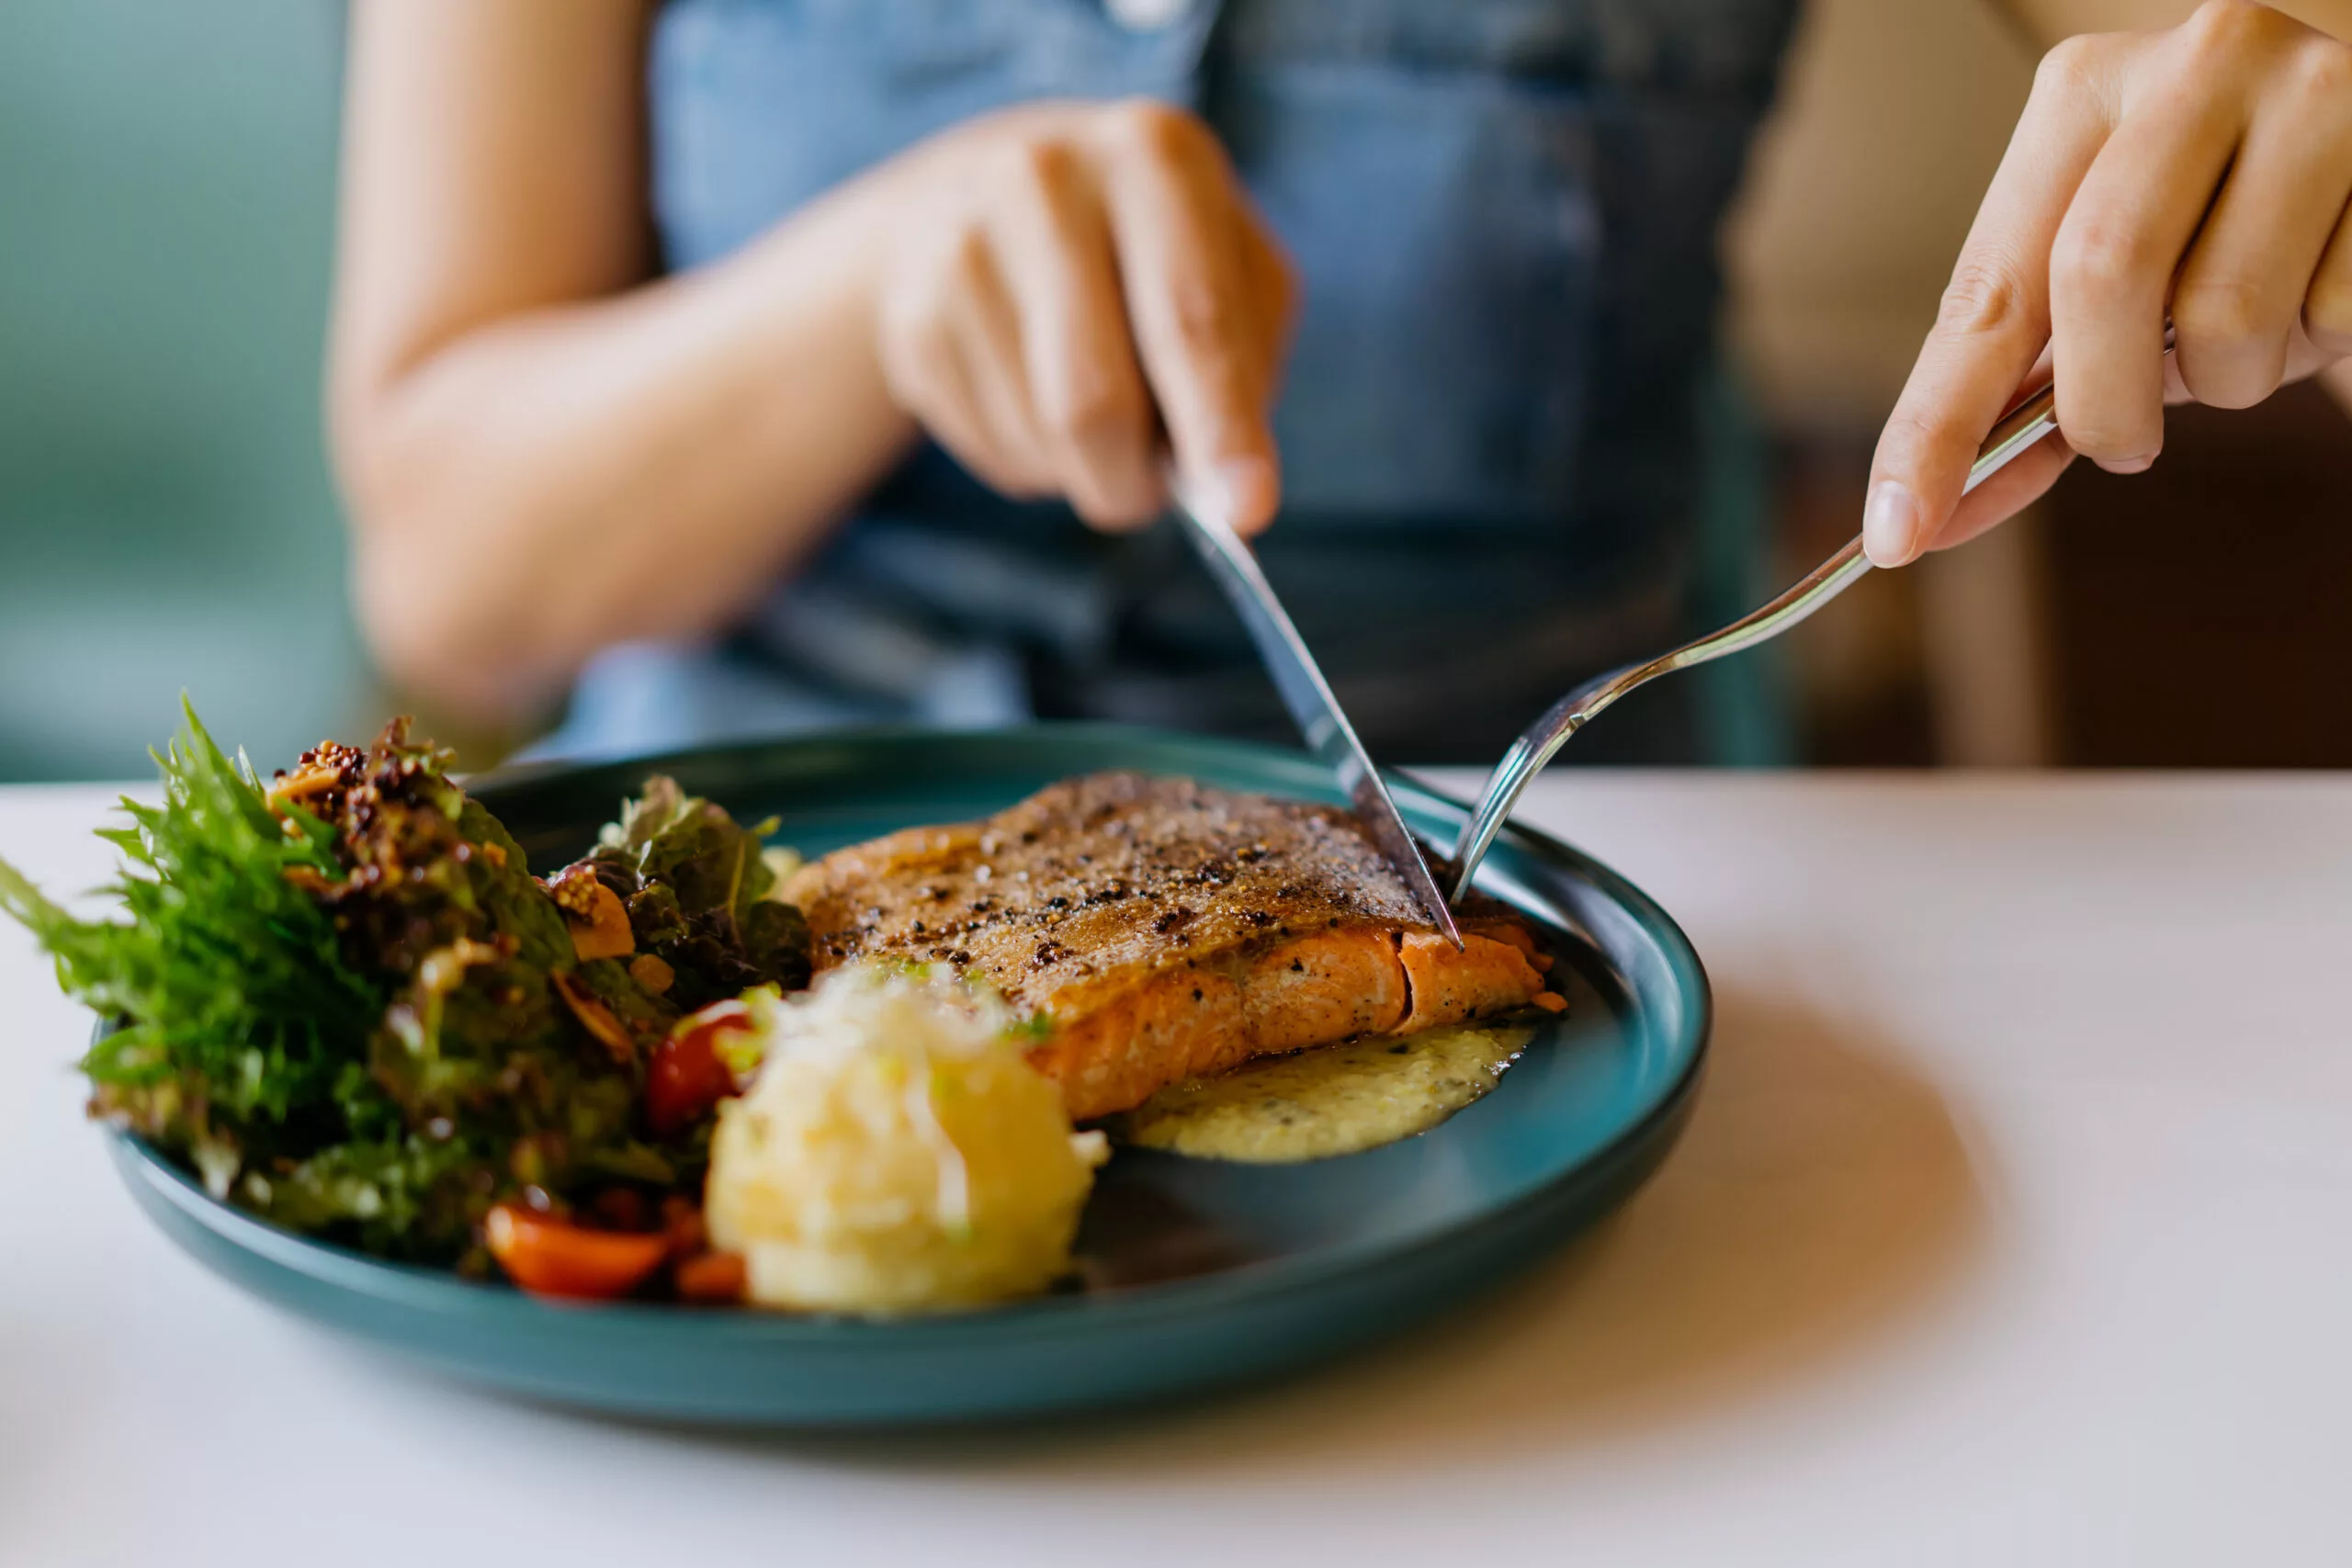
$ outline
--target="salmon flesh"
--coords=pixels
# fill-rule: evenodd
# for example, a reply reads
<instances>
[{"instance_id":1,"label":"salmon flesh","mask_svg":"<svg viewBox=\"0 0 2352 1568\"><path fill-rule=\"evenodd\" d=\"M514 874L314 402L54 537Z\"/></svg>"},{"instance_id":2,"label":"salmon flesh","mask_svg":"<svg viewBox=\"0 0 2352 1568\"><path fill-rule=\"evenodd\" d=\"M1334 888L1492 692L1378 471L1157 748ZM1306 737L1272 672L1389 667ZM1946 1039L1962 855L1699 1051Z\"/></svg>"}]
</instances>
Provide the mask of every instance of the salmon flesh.
<instances>
[{"instance_id":1,"label":"salmon flesh","mask_svg":"<svg viewBox=\"0 0 2352 1568\"><path fill-rule=\"evenodd\" d=\"M868 958L942 964L994 988L1021 1016L1050 1024L1030 1059L1061 1086L1069 1113L1078 1121L1130 1109L1178 1080L1223 1072L1248 1059L1366 1035L1402 1034L1537 1004L1557 1006L1539 970L1549 967L1522 919L1497 904L1466 912L1460 953L1439 933L1356 819L1339 808L1215 789L1182 779L1112 772L1061 782L981 822L910 829L832 853L797 871L782 891L808 919L819 970Z\"/></svg>"}]
</instances>

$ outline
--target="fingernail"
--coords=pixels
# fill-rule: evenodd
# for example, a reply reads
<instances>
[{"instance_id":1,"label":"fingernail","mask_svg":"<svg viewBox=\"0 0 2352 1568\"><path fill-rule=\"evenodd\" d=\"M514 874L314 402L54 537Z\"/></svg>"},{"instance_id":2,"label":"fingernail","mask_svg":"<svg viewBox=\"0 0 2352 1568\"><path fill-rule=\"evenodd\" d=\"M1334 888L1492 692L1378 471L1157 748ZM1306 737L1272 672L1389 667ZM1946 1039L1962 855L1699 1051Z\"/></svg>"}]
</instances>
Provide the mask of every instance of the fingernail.
<instances>
[{"instance_id":1,"label":"fingernail","mask_svg":"<svg viewBox=\"0 0 2352 1568\"><path fill-rule=\"evenodd\" d=\"M1867 499L1862 529L1865 549L1873 564L1882 568L1904 565L1916 555L1921 513L1917 499L1905 484L1894 479L1883 479L1871 487Z\"/></svg>"},{"instance_id":2,"label":"fingernail","mask_svg":"<svg viewBox=\"0 0 2352 1568\"><path fill-rule=\"evenodd\" d=\"M2098 466L2109 472L2120 475L2135 474L2145 471L2153 466L2154 458L2152 455L2101 461Z\"/></svg>"},{"instance_id":3,"label":"fingernail","mask_svg":"<svg viewBox=\"0 0 2352 1568\"><path fill-rule=\"evenodd\" d=\"M1272 465L1261 457L1227 458L1212 464L1195 485L1203 504L1216 508L1237 531L1246 534L1261 531L1271 520L1278 500L1278 483Z\"/></svg>"}]
</instances>

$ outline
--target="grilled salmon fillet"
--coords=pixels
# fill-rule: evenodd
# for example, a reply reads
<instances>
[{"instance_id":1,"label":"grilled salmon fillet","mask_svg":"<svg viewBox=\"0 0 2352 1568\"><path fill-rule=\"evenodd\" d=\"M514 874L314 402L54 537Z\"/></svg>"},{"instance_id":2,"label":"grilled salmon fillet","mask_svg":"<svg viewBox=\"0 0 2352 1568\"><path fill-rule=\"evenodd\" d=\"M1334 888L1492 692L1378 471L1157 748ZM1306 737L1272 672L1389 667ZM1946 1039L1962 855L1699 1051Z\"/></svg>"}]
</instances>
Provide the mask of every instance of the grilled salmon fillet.
<instances>
[{"instance_id":1,"label":"grilled salmon fillet","mask_svg":"<svg viewBox=\"0 0 2352 1568\"><path fill-rule=\"evenodd\" d=\"M1070 1114L1080 1121L1133 1108L1168 1084L1227 1069L1249 1058L1370 1034L1402 1033L1557 999L1546 992L1532 933L1500 905L1468 912L1458 953L1430 922L1360 825L1340 809L1210 788L1187 780L1112 772L1062 782L982 822L911 829L836 852L795 872L782 892L808 916L819 970L869 958L941 964L993 987L1019 1013L1052 1025L1030 1059L1061 1085Z\"/></svg>"}]
</instances>

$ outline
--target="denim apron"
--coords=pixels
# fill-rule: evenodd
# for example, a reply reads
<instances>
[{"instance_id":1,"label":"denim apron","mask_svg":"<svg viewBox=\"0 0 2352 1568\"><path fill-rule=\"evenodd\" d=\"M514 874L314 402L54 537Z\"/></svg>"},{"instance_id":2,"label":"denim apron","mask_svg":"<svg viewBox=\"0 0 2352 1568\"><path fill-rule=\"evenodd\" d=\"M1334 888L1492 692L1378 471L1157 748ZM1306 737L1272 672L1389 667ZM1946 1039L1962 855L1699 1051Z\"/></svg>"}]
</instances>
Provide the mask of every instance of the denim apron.
<instances>
[{"instance_id":1,"label":"denim apron","mask_svg":"<svg viewBox=\"0 0 2352 1568\"><path fill-rule=\"evenodd\" d=\"M1371 747L1393 761L1485 761L1558 693L1596 670L1668 647L1689 629L1704 491L1699 415L1719 299L1714 233L1769 97L1795 0L671 0L655 19L649 63L653 209L667 265L690 269L724 256L818 194L933 131L1024 98L1148 95L1190 107L1208 120L1304 277L1303 311L1275 421L1286 493L1260 557ZM858 721L983 726L1039 717L1103 717L1279 739L1292 732L1237 622L1170 528L1116 540L1091 533L1063 506L1004 502L926 446L881 485L835 538L741 626L705 645L616 649L586 671L550 751L602 753ZM1586 759L1688 761L1702 751L1690 705L1666 682L1577 741Z\"/></svg>"}]
</instances>

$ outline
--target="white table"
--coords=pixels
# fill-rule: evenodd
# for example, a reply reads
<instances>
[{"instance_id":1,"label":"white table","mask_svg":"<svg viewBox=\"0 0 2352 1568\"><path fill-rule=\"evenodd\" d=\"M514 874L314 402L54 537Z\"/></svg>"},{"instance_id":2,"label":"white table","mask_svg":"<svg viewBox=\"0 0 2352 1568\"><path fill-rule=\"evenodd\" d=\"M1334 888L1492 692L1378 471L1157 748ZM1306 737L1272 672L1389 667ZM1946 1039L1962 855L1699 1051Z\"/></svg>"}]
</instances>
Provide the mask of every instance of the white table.
<instances>
[{"instance_id":1,"label":"white table","mask_svg":"<svg viewBox=\"0 0 2352 1568\"><path fill-rule=\"evenodd\" d=\"M1002 1564L1488 1563L2305 1562L2352 1559L2352 782L2329 778L1616 776L1544 780L1529 811L1640 881L1686 924L1712 969L1722 1004L1713 1070L1685 1143L1622 1215L1525 1282L1405 1345L1305 1382L1184 1413L972 1437L788 1442L647 1430L528 1408L419 1378L298 1327L205 1275L140 1218L108 1170L67 1069L85 1026L12 928L0 944L0 1563L579 1566L944 1561ZM53 886L97 881L102 791L0 789L0 851Z\"/></svg>"}]
</instances>

